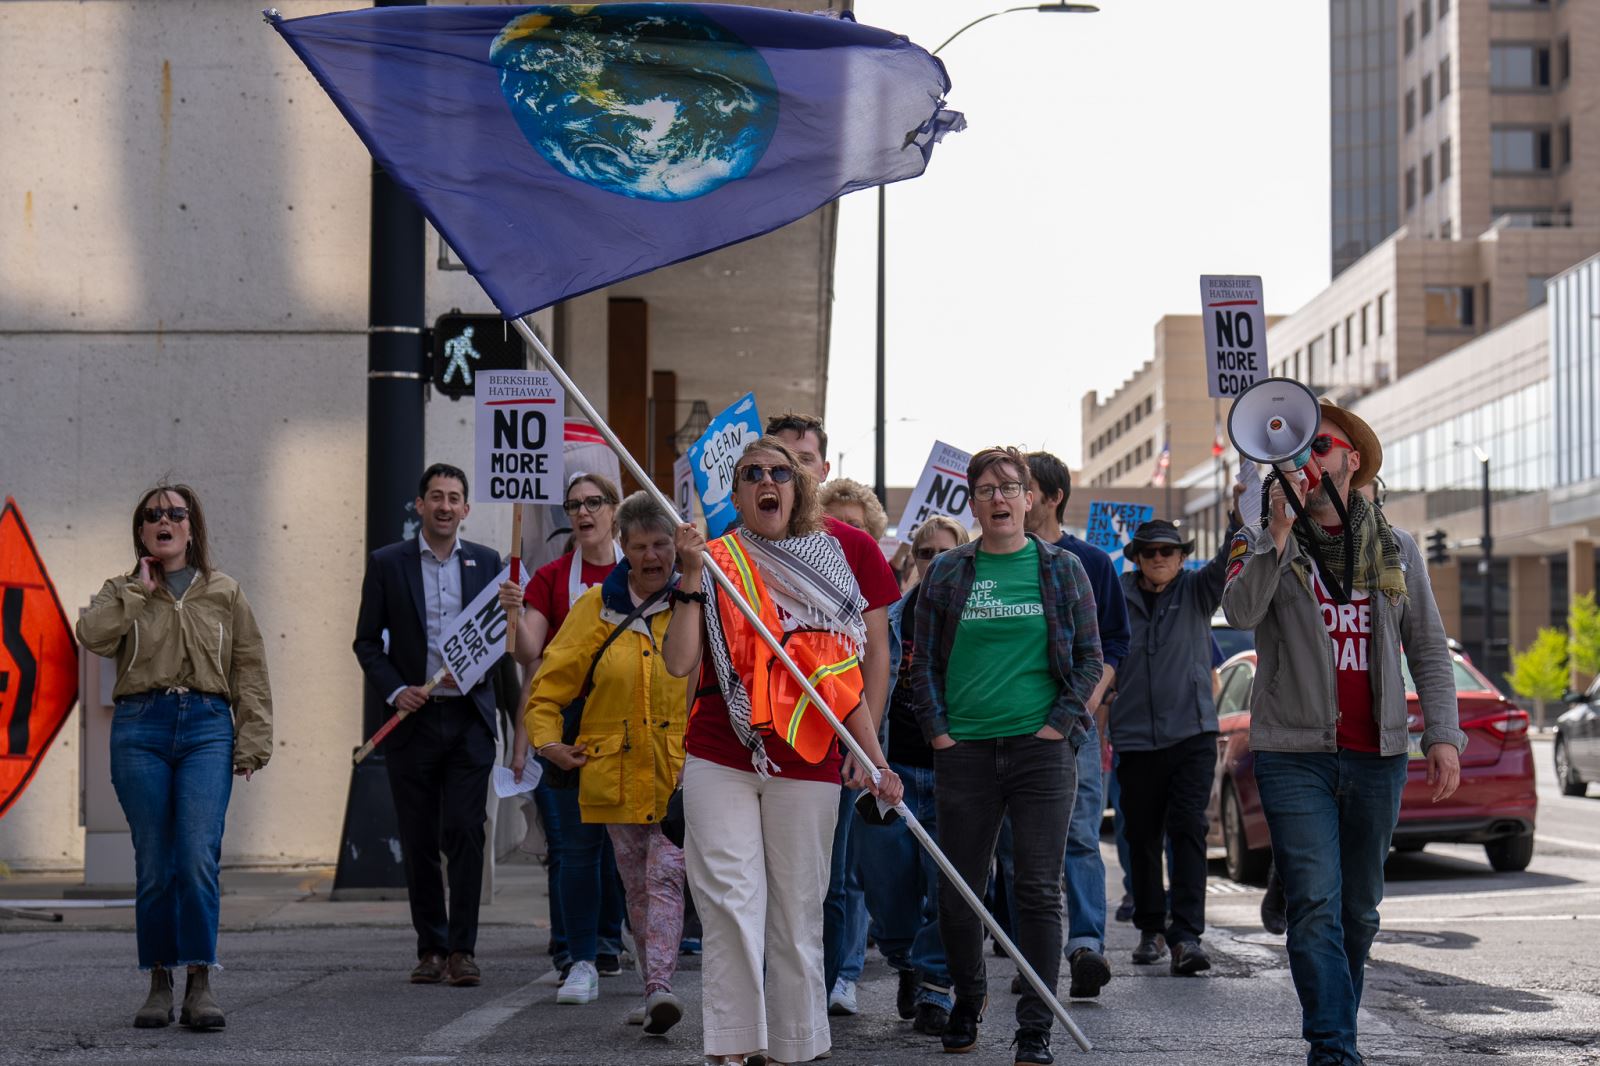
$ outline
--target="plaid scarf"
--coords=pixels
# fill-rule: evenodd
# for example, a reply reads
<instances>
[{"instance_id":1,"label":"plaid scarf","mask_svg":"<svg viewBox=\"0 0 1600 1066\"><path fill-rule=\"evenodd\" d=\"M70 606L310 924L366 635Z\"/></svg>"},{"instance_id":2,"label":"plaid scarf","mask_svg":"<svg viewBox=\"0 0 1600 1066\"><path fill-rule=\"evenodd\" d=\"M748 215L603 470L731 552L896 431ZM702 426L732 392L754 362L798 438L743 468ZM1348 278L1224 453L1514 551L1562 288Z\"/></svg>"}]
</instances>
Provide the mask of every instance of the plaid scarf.
<instances>
[{"instance_id":1,"label":"plaid scarf","mask_svg":"<svg viewBox=\"0 0 1600 1066\"><path fill-rule=\"evenodd\" d=\"M758 570L774 603L793 620L797 629L825 630L839 635L858 656L866 641L864 614L865 602L837 539L823 531L785 540L768 540L742 528L732 532ZM735 663L724 632L716 582L708 569L703 572L702 587L708 599L704 616L712 662L735 735L752 752L752 765L763 779L778 769L766 754L762 735L752 726L751 701L742 679L754 673L754 663Z\"/></svg>"},{"instance_id":2,"label":"plaid scarf","mask_svg":"<svg viewBox=\"0 0 1600 1066\"><path fill-rule=\"evenodd\" d=\"M1399 551L1393 532L1382 512L1357 491L1351 495L1347 508L1347 523L1351 532L1355 564L1352 583L1354 588L1383 592L1393 602L1406 594L1405 576L1400 564ZM1292 529L1302 551L1309 557L1319 558L1329 575L1342 583L1347 561L1343 534L1331 534L1319 524L1296 522ZM1314 542L1317 556L1311 556ZM1308 524L1312 527L1309 534L1305 528Z\"/></svg>"}]
</instances>

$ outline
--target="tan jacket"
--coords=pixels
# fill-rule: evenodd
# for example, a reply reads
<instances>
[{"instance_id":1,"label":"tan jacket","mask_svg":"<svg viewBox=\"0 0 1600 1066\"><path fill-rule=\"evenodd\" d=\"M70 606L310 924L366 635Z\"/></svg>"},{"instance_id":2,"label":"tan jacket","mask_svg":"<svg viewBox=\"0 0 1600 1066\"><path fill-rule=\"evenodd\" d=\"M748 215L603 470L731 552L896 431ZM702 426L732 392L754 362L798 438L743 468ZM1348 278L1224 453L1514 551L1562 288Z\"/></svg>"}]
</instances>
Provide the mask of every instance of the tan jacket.
<instances>
[{"instance_id":1,"label":"tan jacket","mask_svg":"<svg viewBox=\"0 0 1600 1066\"><path fill-rule=\"evenodd\" d=\"M207 578L197 577L182 598L176 600L164 585L149 594L135 575L108 579L76 626L81 644L98 655L116 658L118 673L114 694L117 698L176 686L227 697L232 706L235 736L233 762L236 769L260 770L269 760L272 746L271 701L262 636L238 582L216 570Z\"/></svg>"}]
</instances>

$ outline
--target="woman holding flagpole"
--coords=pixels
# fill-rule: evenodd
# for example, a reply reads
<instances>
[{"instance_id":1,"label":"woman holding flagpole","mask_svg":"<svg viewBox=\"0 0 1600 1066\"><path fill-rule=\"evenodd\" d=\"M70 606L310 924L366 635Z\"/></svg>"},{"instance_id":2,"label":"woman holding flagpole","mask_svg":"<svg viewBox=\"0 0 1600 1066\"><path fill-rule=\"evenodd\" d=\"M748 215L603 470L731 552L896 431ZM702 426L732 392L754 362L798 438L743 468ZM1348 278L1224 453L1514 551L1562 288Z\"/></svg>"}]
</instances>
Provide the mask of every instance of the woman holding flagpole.
<instances>
[{"instance_id":1,"label":"woman holding flagpole","mask_svg":"<svg viewBox=\"0 0 1600 1066\"><path fill-rule=\"evenodd\" d=\"M832 729L704 568L705 553L735 583L881 773L876 785L864 775L846 784L868 788L885 803L899 803L903 786L885 761L869 716L860 713L862 680L857 658L865 639L864 602L838 542L822 530L815 482L782 440L768 436L749 444L735 466L733 496L740 527L708 545L692 523L679 526L676 545L683 575L664 647L667 670L676 677L700 673L688 727L683 782L688 876L702 920L704 1045L707 1063L780 1064L808 1061L828 1051L831 1043L822 977L822 921L843 760Z\"/></svg>"}]
</instances>

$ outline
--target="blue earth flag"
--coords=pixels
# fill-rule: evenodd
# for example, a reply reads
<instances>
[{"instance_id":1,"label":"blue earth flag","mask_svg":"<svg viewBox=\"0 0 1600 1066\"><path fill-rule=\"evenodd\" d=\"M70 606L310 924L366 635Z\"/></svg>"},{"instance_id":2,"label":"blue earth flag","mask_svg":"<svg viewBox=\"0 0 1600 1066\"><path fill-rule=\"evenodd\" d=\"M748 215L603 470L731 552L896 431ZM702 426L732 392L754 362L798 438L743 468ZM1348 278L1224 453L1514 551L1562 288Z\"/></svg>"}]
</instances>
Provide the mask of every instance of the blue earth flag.
<instances>
[{"instance_id":1,"label":"blue earth flag","mask_svg":"<svg viewBox=\"0 0 1600 1066\"><path fill-rule=\"evenodd\" d=\"M284 20L267 16L333 99L380 165L415 200L507 317L520 316L573 296L776 229L847 192L920 175L937 140L965 122L942 105L950 84L940 61L903 37L842 18L730 5L649 3L569 6L388 7Z\"/></svg>"}]
</instances>

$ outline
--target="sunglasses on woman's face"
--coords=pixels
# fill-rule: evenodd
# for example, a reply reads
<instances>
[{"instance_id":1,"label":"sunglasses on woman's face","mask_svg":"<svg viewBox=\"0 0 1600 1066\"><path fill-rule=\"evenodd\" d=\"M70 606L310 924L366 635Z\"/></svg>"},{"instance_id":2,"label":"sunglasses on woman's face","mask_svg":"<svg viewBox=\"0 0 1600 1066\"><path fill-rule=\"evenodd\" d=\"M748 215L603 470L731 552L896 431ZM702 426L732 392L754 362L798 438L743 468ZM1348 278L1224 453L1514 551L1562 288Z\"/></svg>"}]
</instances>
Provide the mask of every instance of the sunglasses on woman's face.
<instances>
[{"instance_id":1,"label":"sunglasses on woman's face","mask_svg":"<svg viewBox=\"0 0 1600 1066\"><path fill-rule=\"evenodd\" d=\"M582 508L593 514L608 502L601 495L591 495L586 497L569 499L562 504L563 510L570 515L575 514Z\"/></svg>"},{"instance_id":2,"label":"sunglasses on woman's face","mask_svg":"<svg viewBox=\"0 0 1600 1066\"><path fill-rule=\"evenodd\" d=\"M1311 441L1311 451L1318 456L1327 456L1336 446L1351 452L1355 450L1351 444L1337 437L1327 434L1320 434Z\"/></svg>"},{"instance_id":3,"label":"sunglasses on woman's face","mask_svg":"<svg viewBox=\"0 0 1600 1066\"><path fill-rule=\"evenodd\" d=\"M794 474L793 469L786 465L763 466L758 464L749 464L740 469L739 475L745 483L753 485L758 484L765 478L769 476L774 483L780 485L790 482Z\"/></svg>"},{"instance_id":4,"label":"sunglasses on woman's face","mask_svg":"<svg viewBox=\"0 0 1600 1066\"><path fill-rule=\"evenodd\" d=\"M1180 552L1179 548L1172 546L1162 546L1160 547L1149 547L1142 549L1139 553L1140 558L1150 560L1159 557L1164 559Z\"/></svg>"},{"instance_id":5,"label":"sunglasses on woman's face","mask_svg":"<svg viewBox=\"0 0 1600 1066\"><path fill-rule=\"evenodd\" d=\"M944 552L946 549L930 547L923 547L915 550L915 558L922 561L928 561L933 559Z\"/></svg>"},{"instance_id":6,"label":"sunglasses on woman's face","mask_svg":"<svg viewBox=\"0 0 1600 1066\"><path fill-rule=\"evenodd\" d=\"M188 508L183 506L174 506L170 507L145 507L142 512L143 521L148 524L158 523L164 515L174 523L181 523L187 520L189 513Z\"/></svg>"}]
</instances>

